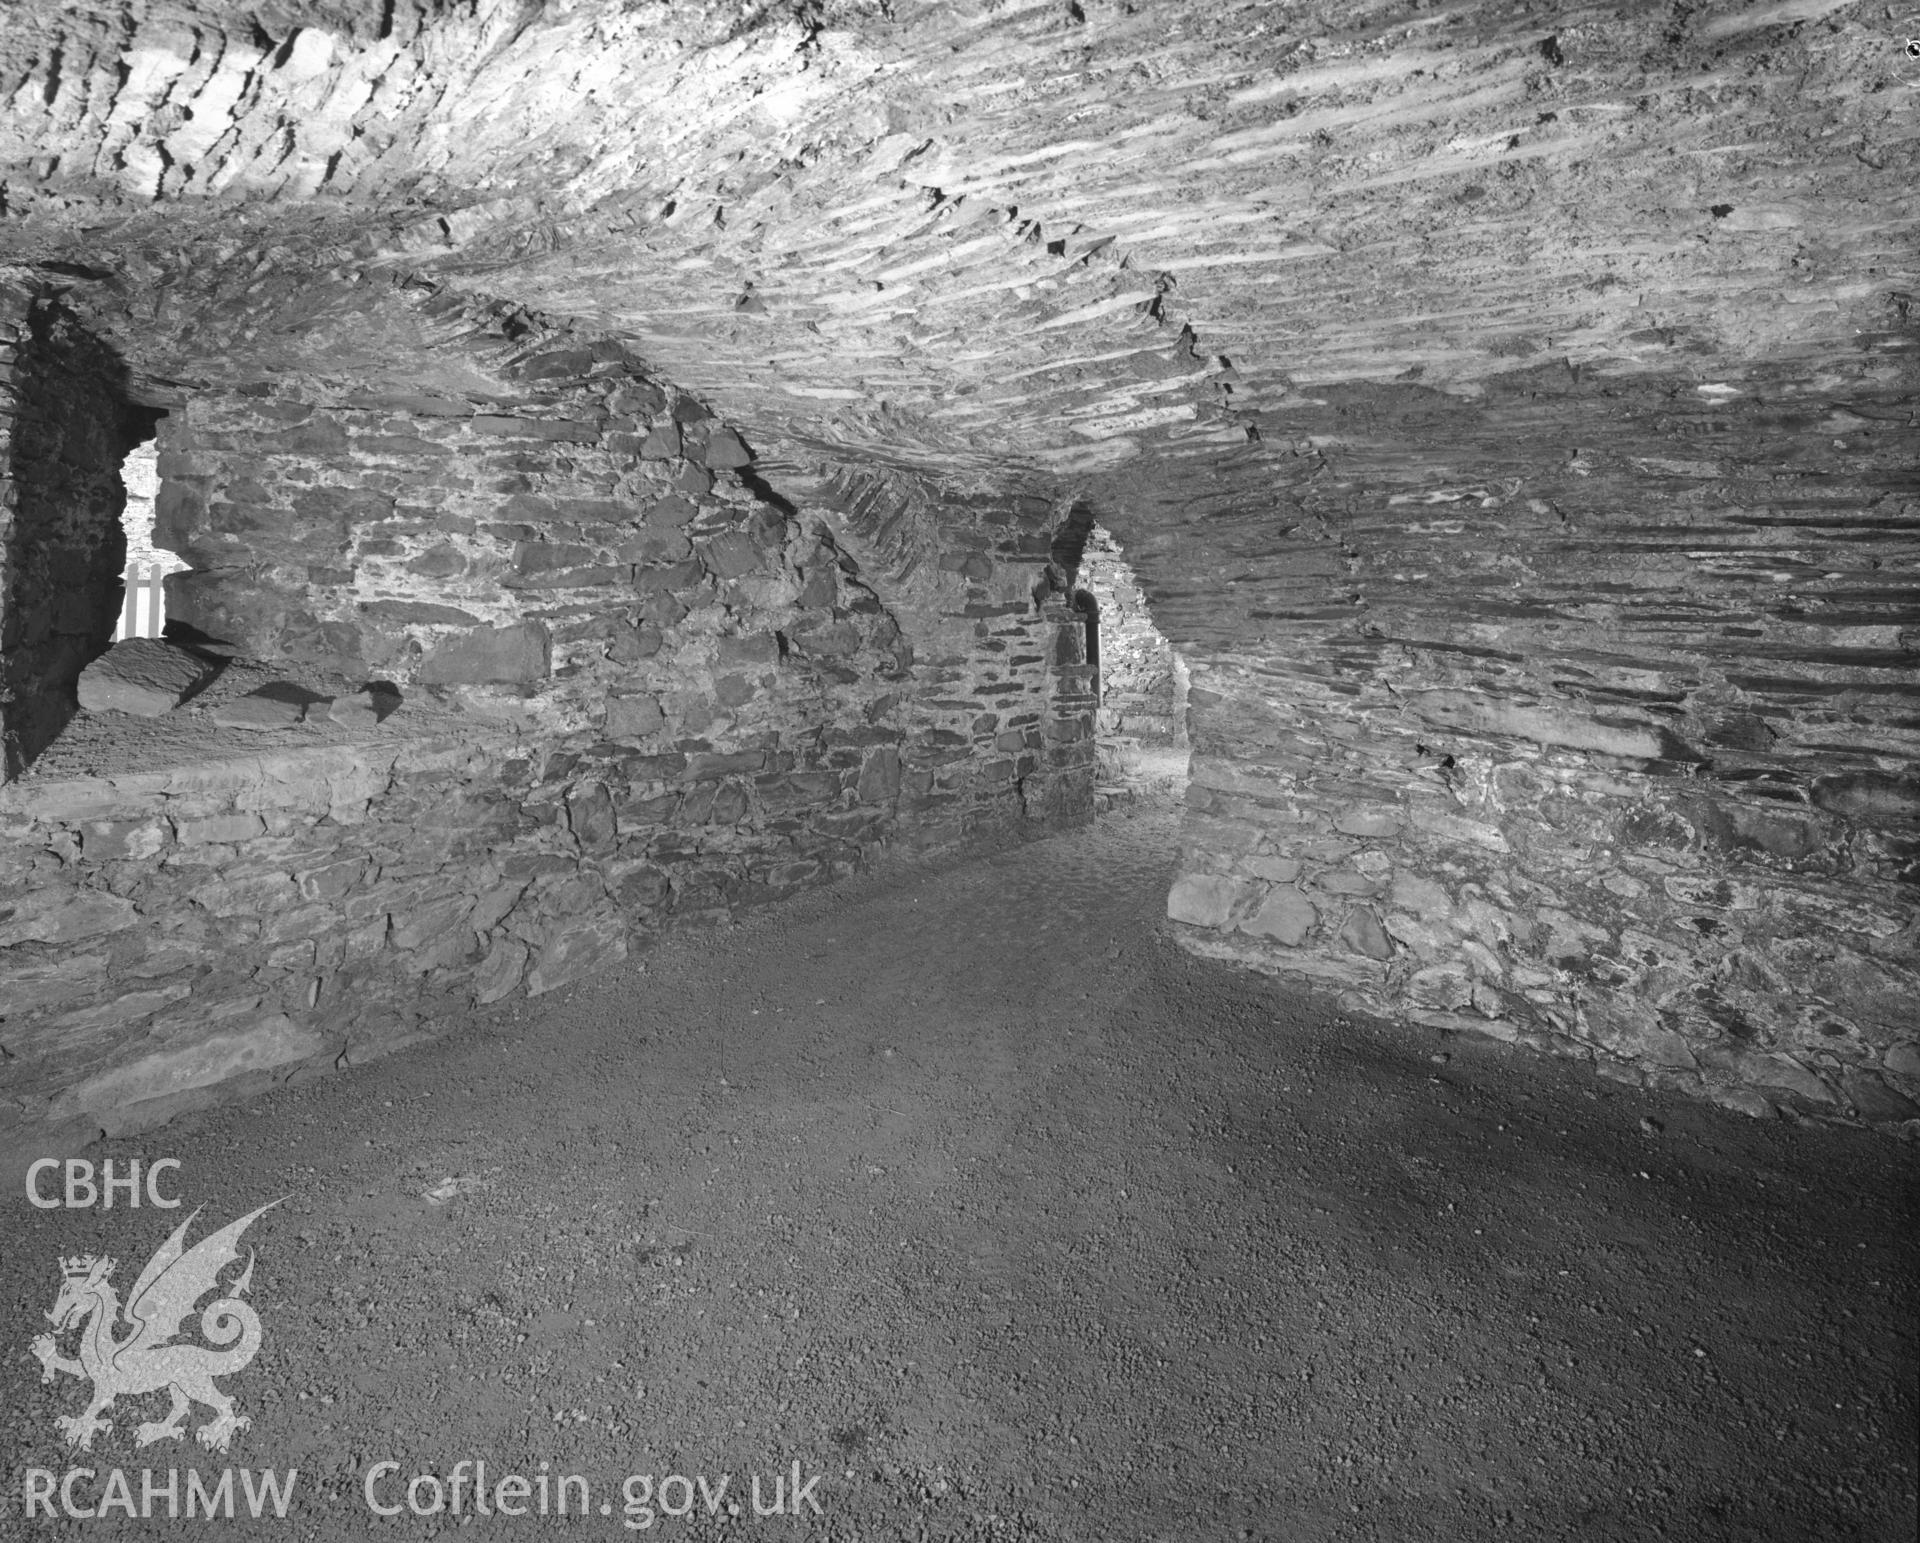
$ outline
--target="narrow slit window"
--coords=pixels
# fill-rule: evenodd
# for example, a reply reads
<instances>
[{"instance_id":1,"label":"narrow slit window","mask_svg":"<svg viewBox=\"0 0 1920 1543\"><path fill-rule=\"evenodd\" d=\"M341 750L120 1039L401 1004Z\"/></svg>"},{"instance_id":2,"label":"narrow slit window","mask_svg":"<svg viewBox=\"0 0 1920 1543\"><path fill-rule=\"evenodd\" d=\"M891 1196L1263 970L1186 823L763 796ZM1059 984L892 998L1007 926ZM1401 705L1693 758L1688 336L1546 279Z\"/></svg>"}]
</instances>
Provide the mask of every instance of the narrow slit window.
<instances>
[{"instance_id":1,"label":"narrow slit window","mask_svg":"<svg viewBox=\"0 0 1920 1543\"><path fill-rule=\"evenodd\" d=\"M128 453L120 471L127 495L121 521L126 539L126 562L123 577L124 593L119 622L112 638L116 642L131 638L161 638L165 623L164 578L187 569L188 564L176 554L154 544L154 507L159 485L156 444L151 437Z\"/></svg>"}]
</instances>

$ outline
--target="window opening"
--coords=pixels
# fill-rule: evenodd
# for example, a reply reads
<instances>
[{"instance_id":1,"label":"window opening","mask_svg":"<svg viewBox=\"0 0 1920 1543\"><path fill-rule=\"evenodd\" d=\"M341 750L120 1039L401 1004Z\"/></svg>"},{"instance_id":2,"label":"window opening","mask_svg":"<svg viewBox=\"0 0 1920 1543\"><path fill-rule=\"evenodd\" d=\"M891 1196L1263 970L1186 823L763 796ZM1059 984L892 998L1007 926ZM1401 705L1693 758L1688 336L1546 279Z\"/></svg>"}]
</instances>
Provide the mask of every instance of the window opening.
<instances>
[{"instance_id":1,"label":"window opening","mask_svg":"<svg viewBox=\"0 0 1920 1543\"><path fill-rule=\"evenodd\" d=\"M178 554L154 545L154 508L159 486L157 445L151 436L128 453L120 471L127 495L121 523L126 540L126 562L122 580L124 592L119 621L111 641L163 637L165 622L164 578L190 567Z\"/></svg>"}]
</instances>

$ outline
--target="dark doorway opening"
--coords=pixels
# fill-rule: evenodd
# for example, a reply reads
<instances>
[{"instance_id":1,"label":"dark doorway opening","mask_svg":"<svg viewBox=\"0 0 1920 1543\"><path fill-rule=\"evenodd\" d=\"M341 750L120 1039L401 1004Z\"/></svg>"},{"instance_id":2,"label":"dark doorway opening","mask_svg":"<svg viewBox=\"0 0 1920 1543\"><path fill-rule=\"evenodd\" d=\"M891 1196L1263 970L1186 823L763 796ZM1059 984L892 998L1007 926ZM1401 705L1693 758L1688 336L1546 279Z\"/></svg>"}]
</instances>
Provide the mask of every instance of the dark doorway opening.
<instances>
[{"instance_id":1,"label":"dark doorway opening","mask_svg":"<svg viewBox=\"0 0 1920 1543\"><path fill-rule=\"evenodd\" d=\"M110 646L123 609L126 538L119 521L127 498L120 470L130 449L152 436L160 411L131 401L124 364L106 344L88 332L55 295L40 295L27 304L10 383L10 443L0 448L0 479L10 485L10 518L0 522L0 762L8 779L22 773L62 730L77 709L76 684L83 667Z\"/></svg>"}]
</instances>

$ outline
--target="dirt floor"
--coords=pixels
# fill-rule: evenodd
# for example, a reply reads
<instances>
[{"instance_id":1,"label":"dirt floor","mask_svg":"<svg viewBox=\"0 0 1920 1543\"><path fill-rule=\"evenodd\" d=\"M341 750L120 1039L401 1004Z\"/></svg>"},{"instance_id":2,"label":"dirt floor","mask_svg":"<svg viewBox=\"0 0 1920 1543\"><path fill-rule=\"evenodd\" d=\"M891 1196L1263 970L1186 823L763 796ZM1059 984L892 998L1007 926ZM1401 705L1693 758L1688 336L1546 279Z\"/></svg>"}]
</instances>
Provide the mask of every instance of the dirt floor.
<instances>
[{"instance_id":1,"label":"dirt floor","mask_svg":"<svg viewBox=\"0 0 1920 1543\"><path fill-rule=\"evenodd\" d=\"M16 1190L6 1207L2 1536L483 1537L1063 1540L1821 1540L1912 1543L1916 1503L1915 1151L1857 1131L1757 1120L1604 1082L1582 1067L1341 1014L1328 1001L1177 952L1161 933L1177 813L1152 797L1043 842L862 878L718 935L683 938L584 986L478 1015L432 1047L99 1148L89 1157L180 1161L160 1182L186 1209L33 1210ZM88 1456L68 1453L53 1421L83 1407L85 1380L42 1381L29 1347L61 1285L60 1255L112 1252L123 1292L181 1217L201 1205L188 1243L275 1199L240 1241L264 1338L255 1361L221 1381L250 1422L224 1456L174 1439L136 1448L134 1425L164 1417L164 1394L124 1398ZM75 1506L159 1485L153 1520L25 1518L30 1470L79 1466ZM475 1515L467 1476L458 1514L377 1518L369 1507L430 1501L462 1462L485 1461L487 1490L524 1475L530 1516ZM170 1470L196 1468L209 1489L233 1466L237 1521L164 1520ZM245 1479L297 1468L285 1520L246 1521ZM559 1474L586 1480L586 1515L556 1515Z\"/></svg>"}]
</instances>

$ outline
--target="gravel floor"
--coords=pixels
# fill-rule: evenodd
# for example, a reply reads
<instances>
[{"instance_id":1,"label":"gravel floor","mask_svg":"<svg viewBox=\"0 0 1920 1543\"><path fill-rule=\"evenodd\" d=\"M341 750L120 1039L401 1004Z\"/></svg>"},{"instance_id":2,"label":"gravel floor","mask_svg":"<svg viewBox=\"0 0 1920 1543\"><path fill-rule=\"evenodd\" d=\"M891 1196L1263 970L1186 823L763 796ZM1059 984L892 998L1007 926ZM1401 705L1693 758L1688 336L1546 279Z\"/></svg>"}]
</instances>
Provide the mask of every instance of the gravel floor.
<instances>
[{"instance_id":1,"label":"gravel floor","mask_svg":"<svg viewBox=\"0 0 1920 1543\"><path fill-rule=\"evenodd\" d=\"M1620 1088L1579 1067L1340 1014L1328 1001L1177 952L1160 933L1177 812L1153 796L1044 842L874 876L788 904L728 933L684 938L585 986L474 1017L436 1045L93 1150L91 1159L175 1158L186 1209L35 1210L15 1193L0 1270L8 1327L0 1419L9 1455L0 1536L773 1538L842 1540L1551 1540L1913 1539L1916 1473L1914 1152L1856 1131L1768 1122ZM42 1382L29 1346L62 1283L58 1255L112 1252L123 1292L188 1208L204 1206L188 1241L279 1198L246 1232L262 1349L221 1383L251 1421L223 1456L182 1440L134 1446L134 1425L165 1414L162 1393L125 1397L89 1455L69 1454L52 1422L83 1407L83 1381ZM228 1521L166 1519L168 1473L196 1469L210 1488L224 1467L298 1471L285 1518ZM407 1512L408 1483L424 1507L463 1461L528 1480L527 1516L475 1515L469 1478L457 1514ZM28 1487L78 1464L77 1506L161 1485L152 1519L24 1517ZM557 1515L558 1475L585 1480L586 1514Z\"/></svg>"}]
</instances>

